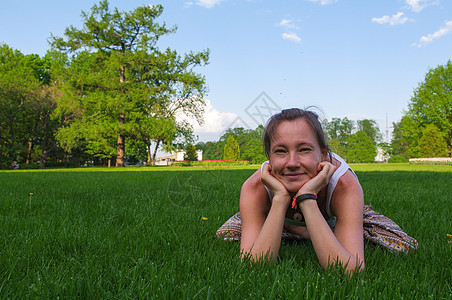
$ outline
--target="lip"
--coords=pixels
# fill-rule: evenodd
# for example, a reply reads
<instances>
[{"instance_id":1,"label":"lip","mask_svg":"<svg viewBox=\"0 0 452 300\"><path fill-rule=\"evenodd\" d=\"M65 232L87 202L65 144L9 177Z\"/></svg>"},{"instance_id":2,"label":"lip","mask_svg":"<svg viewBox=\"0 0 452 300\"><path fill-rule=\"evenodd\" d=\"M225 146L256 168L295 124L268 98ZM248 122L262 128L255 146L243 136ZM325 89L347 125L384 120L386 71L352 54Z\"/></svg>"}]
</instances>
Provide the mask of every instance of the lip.
<instances>
[{"instance_id":1,"label":"lip","mask_svg":"<svg viewBox=\"0 0 452 300\"><path fill-rule=\"evenodd\" d=\"M305 174L301 173L287 173L282 175L285 176L283 177L290 179L290 180L294 180L298 179Z\"/></svg>"}]
</instances>

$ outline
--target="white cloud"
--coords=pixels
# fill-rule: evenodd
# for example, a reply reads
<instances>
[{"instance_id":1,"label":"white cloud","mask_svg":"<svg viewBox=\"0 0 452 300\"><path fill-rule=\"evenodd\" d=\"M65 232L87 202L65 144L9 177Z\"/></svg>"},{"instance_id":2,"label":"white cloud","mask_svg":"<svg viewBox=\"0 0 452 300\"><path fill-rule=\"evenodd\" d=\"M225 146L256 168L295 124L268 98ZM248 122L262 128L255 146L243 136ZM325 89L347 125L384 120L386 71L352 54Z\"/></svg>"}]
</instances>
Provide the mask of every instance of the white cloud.
<instances>
[{"instance_id":1,"label":"white cloud","mask_svg":"<svg viewBox=\"0 0 452 300\"><path fill-rule=\"evenodd\" d=\"M318 3L322 5L327 5L332 4L338 1L336 0L308 0L311 2Z\"/></svg>"},{"instance_id":2,"label":"white cloud","mask_svg":"<svg viewBox=\"0 0 452 300\"><path fill-rule=\"evenodd\" d=\"M177 118L180 119L184 119L192 125L195 133L220 133L224 131L238 116L236 113L221 112L214 108L210 101L211 100L206 100L206 106L204 110L204 123L202 126L197 123L196 120L178 115Z\"/></svg>"},{"instance_id":3,"label":"white cloud","mask_svg":"<svg viewBox=\"0 0 452 300\"><path fill-rule=\"evenodd\" d=\"M293 20L287 19L282 19L280 23L279 22L279 26L290 29L298 29L298 27L294 24Z\"/></svg>"},{"instance_id":4,"label":"white cloud","mask_svg":"<svg viewBox=\"0 0 452 300\"><path fill-rule=\"evenodd\" d=\"M298 26L295 25L293 20L284 18L284 19L281 20L278 25L279 26L284 28L286 32L285 31L282 35L283 39L290 40L298 43L301 42L301 38L298 35L298 34L290 30L295 30L299 29Z\"/></svg>"},{"instance_id":5,"label":"white cloud","mask_svg":"<svg viewBox=\"0 0 452 300\"><path fill-rule=\"evenodd\" d=\"M391 16L386 15L380 18L372 18L372 22L373 22L381 24L388 24L392 26L396 25L400 25L403 24L408 21L413 21L407 17L405 17L403 12L399 12Z\"/></svg>"},{"instance_id":6,"label":"white cloud","mask_svg":"<svg viewBox=\"0 0 452 300\"><path fill-rule=\"evenodd\" d=\"M437 4L437 1L425 0L406 0L406 4L408 5L408 9L418 13L422 11L425 8L431 5Z\"/></svg>"},{"instance_id":7,"label":"white cloud","mask_svg":"<svg viewBox=\"0 0 452 300\"><path fill-rule=\"evenodd\" d=\"M224 0L198 0L197 2L196 0L196 5L198 5L207 8L211 8L218 4L219 4Z\"/></svg>"},{"instance_id":8,"label":"white cloud","mask_svg":"<svg viewBox=\"0 0 452 300\"><path fill-rule=\"evenodd\" d=\"M418 43L415 43L411 46L422 47L433 42L434 40L446 35L452 33L452 20L446 22L446 26L441 28L437 31L431 34L426 35L421 37Z\"/></svg>"},{"instance_id":9,"label":"white cloud","mask_svg":"<svg viewBox=\"0 0 452 300\"><path fill-rule=\"evenodd\" d=\"M188 8L189 7L193 6L194 3L191 1L187 1L184 3L184 7Z\"/></svg>"},{"instance_id":10,"label":"white cloud","mask_svg":"<svg viewBox=\"0 0 452 300\"><path fill-rule=\"evenodd\" d=\"M283 39L284 39L296 42L301 42L301 39L296 33L290 32L286 33L283 33L282 35Z\"/></svg>"}]
</instances>

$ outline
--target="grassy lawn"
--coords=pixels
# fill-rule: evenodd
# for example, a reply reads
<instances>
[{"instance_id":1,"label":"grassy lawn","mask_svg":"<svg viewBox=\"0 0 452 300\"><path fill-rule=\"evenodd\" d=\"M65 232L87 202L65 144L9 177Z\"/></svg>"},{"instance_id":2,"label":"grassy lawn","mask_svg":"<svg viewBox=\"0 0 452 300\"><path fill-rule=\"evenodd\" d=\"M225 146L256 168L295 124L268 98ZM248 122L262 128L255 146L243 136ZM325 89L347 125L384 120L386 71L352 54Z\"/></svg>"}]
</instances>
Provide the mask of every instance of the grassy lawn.
<instances>
[{"instance_id":1,"label":"grassy lawn","mask_svg":"<svg viewBox=\"0 0 452 300\"><path fill-rule=\"evenodd\" d=\"M0 298L78 298L258 299L262 298L305 299L312 298L341 299L346 297L364 299L452 299L452 247L446 242L446 233L452 234L452 166L427 166L402 164L376 165L353 165L364 189L366 204L371 204L375 210L391 218L419 242L419 249L410 255L394 254L368 244L365 249L366 269L363 275L350 279L334 271L323 271L317 260L311 244L284 244L281 248L279 262L253 266L239 263L239 243L217 240L215 233L219 226L238 210L240 187L243 182L258 166L243 167L141 168L110 169L100 168L56 170L0 171Z\"/></svg>"}]
</instances>

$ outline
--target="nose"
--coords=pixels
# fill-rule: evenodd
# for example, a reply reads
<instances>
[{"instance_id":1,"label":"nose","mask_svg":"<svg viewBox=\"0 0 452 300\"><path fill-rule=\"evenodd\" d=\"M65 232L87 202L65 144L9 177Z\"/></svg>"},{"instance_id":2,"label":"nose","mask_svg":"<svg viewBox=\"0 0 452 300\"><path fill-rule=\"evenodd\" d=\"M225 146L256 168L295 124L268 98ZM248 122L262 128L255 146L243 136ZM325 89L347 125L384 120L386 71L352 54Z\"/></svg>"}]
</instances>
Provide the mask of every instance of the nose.
<instances>
[{"instance_id":1,"label":"nose","mask_svg":"<svg viewBox=\"0 0 452 300\"><path fill-rule=\"evenodd\" d=\"M296 168L300 166L300 163L298 155L295 153L290 153L288 159L286 166L289 168Z\"/></svg>"}]
</instances>

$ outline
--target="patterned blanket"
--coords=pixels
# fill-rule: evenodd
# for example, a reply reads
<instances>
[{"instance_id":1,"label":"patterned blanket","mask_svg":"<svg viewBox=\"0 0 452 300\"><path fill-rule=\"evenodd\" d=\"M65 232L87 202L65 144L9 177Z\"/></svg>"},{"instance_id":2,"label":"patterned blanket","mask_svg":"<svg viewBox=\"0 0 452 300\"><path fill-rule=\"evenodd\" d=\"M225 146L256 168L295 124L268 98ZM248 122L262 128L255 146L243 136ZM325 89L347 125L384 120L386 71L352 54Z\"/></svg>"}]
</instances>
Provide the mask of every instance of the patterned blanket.
<instances>
[{"instance_id":1,"label":"patterned blanket","mask_svg":"<svg viewBox=\"0 0 452 300\"><path fill-rule=\"evenodd\" d=\"M374 211L370 205L365 205L363 212L363 238L377 245L381 245L393 253L402 252L408 252L417 248L418 244L417 240L411 237L407 234L393 221L387 217ZM223 224L216 232L217 237L222 238L225 240L240 240L242 227L240 212L238 212ZM302 237L284 230L281 237L286 240L302 240Z\"/></svg>"}]
</instances>

